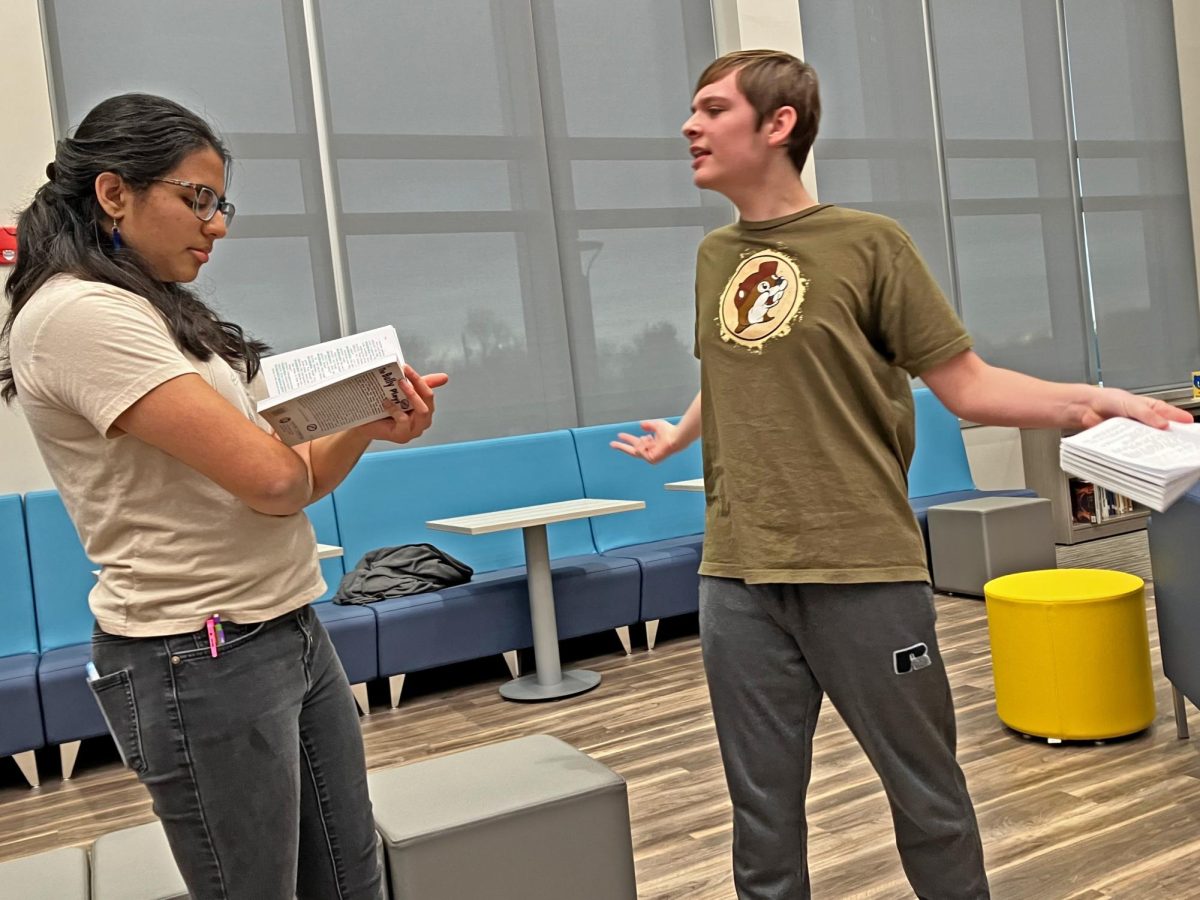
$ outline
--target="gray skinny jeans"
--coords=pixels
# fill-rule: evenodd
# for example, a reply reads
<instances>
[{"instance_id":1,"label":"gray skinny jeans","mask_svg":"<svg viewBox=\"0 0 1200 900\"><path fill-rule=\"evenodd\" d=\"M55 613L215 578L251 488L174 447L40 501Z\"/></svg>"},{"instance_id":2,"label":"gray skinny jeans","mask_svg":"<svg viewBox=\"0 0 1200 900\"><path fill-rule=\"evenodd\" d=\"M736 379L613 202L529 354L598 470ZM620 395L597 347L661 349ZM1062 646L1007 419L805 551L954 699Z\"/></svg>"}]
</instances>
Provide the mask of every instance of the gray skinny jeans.
<instances>
[{"instance_id":1,"label":"gray skinny jeans","mask_svg":"<svg viewBox=\"0 0 1200 900\"><path fill-rule=\"evenodd\" d=\"M363 744L356 706L332 643L312 608L308 605L275 619L248 625L223 623L226 641L213 659L205 631L159 638L127 638L94 631L93 660L100 677L90 684L124 760L149 791L188 889L195 900L378 900L386 895L367 787Z\"/></svg>"}]
</instances>

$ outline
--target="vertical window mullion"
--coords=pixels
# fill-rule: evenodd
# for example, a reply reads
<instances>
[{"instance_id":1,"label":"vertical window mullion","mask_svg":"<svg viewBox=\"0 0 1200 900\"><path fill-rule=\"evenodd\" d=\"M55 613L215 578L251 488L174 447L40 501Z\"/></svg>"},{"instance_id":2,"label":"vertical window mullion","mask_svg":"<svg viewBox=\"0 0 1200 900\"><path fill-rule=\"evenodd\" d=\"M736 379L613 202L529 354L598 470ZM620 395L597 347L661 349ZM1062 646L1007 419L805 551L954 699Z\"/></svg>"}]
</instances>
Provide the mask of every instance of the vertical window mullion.
<instances>
[{"instance_id":1,"label":"vertical window mullion","mask_svg":"<svg viewBox=\"0 0 1200 900\"><path fill-rule=\"evenodd\" d=\"M331 127L325 78L325 68L320 42L320 14L315 0L303 0L303 23L309 62L312 107L327 224L329 249L339 330L343 336L357 331L350 289L349 273L345 257L345 241L340 219L340 199L338 194L336 173L330 143Z\"/></svg>"},{"instance_id":2,"label":"vertical window mullion","mask_svg":"<svg viewBox=\"0 0 1200 900\"><path fill-rule=\"evenodd\" d=\"M941 100L938 88L937 67L934 52L934 31L928 0L920 0L924 27L926 58L930 96L932 107L932 123L941 211L943 221L950 276L949 292L951 302L960 318L963 314L953 223L951 214L946 155L943 134Z\"/></svg>"},{"instance_id":3,"label":"vertical window mullion","mask_svg":"<svg viewBox=\"0 0 1200 900\"><path fill-rule=\"evenodd\" d=\"M1081 180L1079 167L1078 136L1075 114L1075 105L1063 0L1055 0L1059 57L1061 70L1071 195L1081 290L1081 310L1085 323L1085 351L1090 381L1103 385L1102 361L1100 356L1099 337L1085 223L1083 217Z\"/></svg>"}]
</instances>

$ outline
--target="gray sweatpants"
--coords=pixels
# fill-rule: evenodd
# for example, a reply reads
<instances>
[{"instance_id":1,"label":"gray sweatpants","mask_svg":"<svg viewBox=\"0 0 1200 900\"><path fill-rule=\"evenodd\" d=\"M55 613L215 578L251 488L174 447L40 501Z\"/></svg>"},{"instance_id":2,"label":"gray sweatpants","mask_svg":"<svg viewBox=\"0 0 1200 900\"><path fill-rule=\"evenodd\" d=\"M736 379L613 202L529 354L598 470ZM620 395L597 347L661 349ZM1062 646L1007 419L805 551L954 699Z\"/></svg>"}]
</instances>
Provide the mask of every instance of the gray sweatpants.
<instances>
[{"instance_id":1,"label":"gray sweatpants","mask_svg":"<svg viewBox=\"0 0 1200 900\"><path fill-rule=\"evenodd\" d=\"M700 587L700 625L703 657L728 787L734 808L733 856L735 885L740 900L801 900L809 897L805 796L811 773L812 742L823 696L827 693L882 780L891 807L896 841L908 880L919 897L929 900L974 900L989 896L977 823L961 770L955 758L956 727L949 685L937 644L932 592L926 583L748 585L739 580L704 576Z\"/></svg>"}]
</instances>

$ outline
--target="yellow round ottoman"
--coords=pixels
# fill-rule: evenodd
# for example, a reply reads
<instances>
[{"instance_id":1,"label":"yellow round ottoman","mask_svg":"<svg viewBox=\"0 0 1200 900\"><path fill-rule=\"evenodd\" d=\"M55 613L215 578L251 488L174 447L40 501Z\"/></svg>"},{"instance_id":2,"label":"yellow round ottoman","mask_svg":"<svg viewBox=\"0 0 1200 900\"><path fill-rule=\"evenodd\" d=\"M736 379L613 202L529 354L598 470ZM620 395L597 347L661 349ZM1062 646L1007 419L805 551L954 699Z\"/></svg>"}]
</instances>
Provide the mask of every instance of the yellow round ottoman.
<instances>
[{"instance_id":1,"label":"yellow round ottoman","mask_svg":"<svg viewBox=\"0 0 1200 900\"><path fill-rule=\"evenodd\" d=\"M1155 717L1143 579L1117 571L1086 569L1057 569L1012 574L993 579L984 585L998 715L1002 722L1020 732L1053 740L1097 740L1135 733L1148 727Z\"/></svg>"}]
</instances>

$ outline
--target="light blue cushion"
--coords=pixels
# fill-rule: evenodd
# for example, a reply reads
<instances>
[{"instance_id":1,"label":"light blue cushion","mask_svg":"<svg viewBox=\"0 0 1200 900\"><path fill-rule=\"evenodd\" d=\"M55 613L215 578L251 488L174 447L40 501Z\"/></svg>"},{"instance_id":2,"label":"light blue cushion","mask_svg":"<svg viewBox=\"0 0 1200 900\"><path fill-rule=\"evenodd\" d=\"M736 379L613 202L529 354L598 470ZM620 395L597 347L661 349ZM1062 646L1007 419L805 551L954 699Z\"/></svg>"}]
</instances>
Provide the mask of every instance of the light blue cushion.
<instances>
[{"instance_id":1,"label":"light blue cushion","mask_svg":"<svg viewBox=\"0 0 1200 900\"><path fill-rule=\"evenodd\" d=\"M571 435L565 430L543 433L367 454L334 493L336 516L348 570L367 552L380 547L414 543L432 543L482 573L525 564L521 529L472 536L426 529L425 521L583 497L583 487ZM548 526L550 557L554 558L596 553L586 518Z\"/></svg>"},{"instance_id":2,"label":"light blue cushion","mask_svg":"<svg viewBox=\"0 0 1200 900\"><path fill-rule=\"evenodd\" d=\"M87 558L77 533L57 491L30 492L25 497L25 511L39 639L42 652L62 647L90 642L94 619L88 605L88 595L95 582L93 571L97 567Z\"/></svg>"},{"instance_id":3,"label":"light blue cushion","mask_svg":"<svg viewBox=\"0 0 1200 900\"><path fill-rule=\"evenodd\" d=\"M338 528L332 494L325 497L305 509L305 511L311 521L318 543L340 546L341 540ZM320 561L322 575L326 583L326 592L314 602L328 601L332 597L345 573L345 557L331 557Z\"/></svg>"},{"instance_id":4,"label":"light blue cushion","mask_svg":"<svg viewBox=\"0 0 1200 900\"><path fill-rule=\"evenodd\" d=\"M597 551L603 552L631 545L703 533L705 503L703 492L668 491L663 487L665 483L703 477L703 466L699 441L655 466L614 449L609 445L620 432L643 434L639 422L621 423L570 429L576 447L586 496L607 499L633 499L646 501L644 510L590 519Z\"/></svg>"},{"instance_id":5,"label":"light blue cushion","mask_svg":"<svg viewBox=\"0 0 1200 900\"><path fill-rule=\"evenodd\" d=\"M976 487L972 477L959 422L956 416L947 409L929 389L921 388L913 391L916 419L916 447L908 472L908 496L912 498L958 491L971 491Z\"/></svg>"},{"instance_id":6,"label":"light blue cushion","mask_svg":"<svg viewBox=\"0 0 1200 900\"><path fill-rule=\"evenodd\" d=\"M314 605L314 609L328 633L348 678L351 684L369 681L379 676L377 661L377 633L376 616L370 608L354 605L340 605L329 602L319 602Z\"/></svg>"},{"instance_id":7,"label":"light blue cushion","mask_svg":"<svg viewBox=\"0 0 1200 900\"><path fill-rule=\"evenodd\" d=\"M35 653L39 650L23 506L20 495L0 496L0 615L4 624L0 631L0 657L26 653Z\"/></svg>"}]
</instances>

